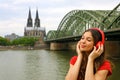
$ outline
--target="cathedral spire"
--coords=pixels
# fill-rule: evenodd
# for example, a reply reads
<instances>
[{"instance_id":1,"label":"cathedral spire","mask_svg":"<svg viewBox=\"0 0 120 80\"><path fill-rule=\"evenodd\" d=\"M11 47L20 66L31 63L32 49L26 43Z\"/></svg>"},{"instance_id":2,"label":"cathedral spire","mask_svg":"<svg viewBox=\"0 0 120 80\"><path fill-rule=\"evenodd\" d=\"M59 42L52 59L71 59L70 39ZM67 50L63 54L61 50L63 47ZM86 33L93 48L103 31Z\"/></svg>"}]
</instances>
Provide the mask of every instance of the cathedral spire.
<instances>
[{"instance_id":1,"label":"cathedral spire","mask_svg":"<svg viewBox=\"0 0 120 80\"><path fill-rule=\"evenodd\" d=\"M32 22L31 11L29 8L29 12L27 22L27 27L32 27L33 26Z\"/></svg>"},{"instance_id":2,"label":"cathedral spire","mask_svg":"<svg viewBox=\"0 0 120 80\"><path fill-rule=\"evenodd\" d=\"M28 18L32 19L31 18L31 10L29 8L29 13Z\"/></svg>"},{"instance_id":3,"label":"cathedral spire","mask_svg":"<svg viewBox=\"0 0 120 80\"><path fill-rule=\"evenodd\" d=\"M36 10L36 19L39 19L38 10Z\"/></svg>"},{"instance_id":4,"label":"cathedral spire","mask_svg":"<svg viewBox=\"0 0 120 80\"><path fill-rule=\"evenodd\" d=\"M36 16L34 26L36 27L40 27L40 21L39 17L38 10L36 10Z\"/></svg>"}]
</instances>

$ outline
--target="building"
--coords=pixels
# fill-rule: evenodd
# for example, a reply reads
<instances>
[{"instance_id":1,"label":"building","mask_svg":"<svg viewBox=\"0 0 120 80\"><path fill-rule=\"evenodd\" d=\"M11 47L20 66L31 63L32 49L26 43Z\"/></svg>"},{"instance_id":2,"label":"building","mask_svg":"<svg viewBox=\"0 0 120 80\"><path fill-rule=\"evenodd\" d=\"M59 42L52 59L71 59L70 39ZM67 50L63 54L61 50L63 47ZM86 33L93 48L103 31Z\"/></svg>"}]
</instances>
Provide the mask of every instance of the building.
<instances>
[{"instance_id":1,"label":"building","mask_svg":"<svg viewBox=\"0 0 120 80\"><path fill-rule=\"evenodd\" d=\"M28 17L27 22L27 24L24 29L24 36L31 37L38 37L42 39L45 39L43 38L47 35L46 34L45 28L41 27L40 25L40 21L39 17L38 10L36 10L36 17L34 22L34 26L33 23L33 21L31 15L31 10L29 9Z\"/></svg>"},{"instance_id":2,"label":"building","mask_svg":"<svg viewBox=\"0 0 120 80\"><path fill-rule=\"evenodd\" d=\"M5 35L5 38L11 41L15 39L20 38L20 36L19 36L14 33L13 33L9 35Z\"/></svg>"}]
</instances>

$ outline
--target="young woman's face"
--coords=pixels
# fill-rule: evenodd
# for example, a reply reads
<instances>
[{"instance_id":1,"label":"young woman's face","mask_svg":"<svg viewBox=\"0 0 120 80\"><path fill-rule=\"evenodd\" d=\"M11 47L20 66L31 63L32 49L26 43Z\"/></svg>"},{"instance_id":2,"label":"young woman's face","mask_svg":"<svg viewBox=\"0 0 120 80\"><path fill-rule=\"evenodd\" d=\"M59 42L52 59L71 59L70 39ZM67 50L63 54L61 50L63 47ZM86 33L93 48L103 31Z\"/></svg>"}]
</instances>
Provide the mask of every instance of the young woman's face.
<instances>
[{"instance_id":1,"label":"young woman's face","mask_svg":"<svg viewBox=\"0 0 120 80\"><path fill-rule=\"evenodd\" d=\"M89 53L93 48L94 44L94 40L90 31L86 32L82 35L82 36L80 40L80 48L81 52L84 51L84 52L88 52Z\"/></svg>"}]
</instances>

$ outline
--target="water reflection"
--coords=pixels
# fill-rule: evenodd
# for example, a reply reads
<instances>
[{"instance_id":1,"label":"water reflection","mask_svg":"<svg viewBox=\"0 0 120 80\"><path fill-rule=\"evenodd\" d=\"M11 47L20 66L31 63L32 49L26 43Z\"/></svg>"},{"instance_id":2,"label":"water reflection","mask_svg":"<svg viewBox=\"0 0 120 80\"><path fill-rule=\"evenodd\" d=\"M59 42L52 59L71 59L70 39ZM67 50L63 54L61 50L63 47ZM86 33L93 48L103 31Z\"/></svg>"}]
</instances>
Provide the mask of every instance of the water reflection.
<instances>
[{"instance_id":1,"label":"water reflection","mask_svg":"<svg viewBox=\"0 0 120 80\"><path fill-rule=\"evenodd\" d=\"M0 80L24 80L24 71L23 73L24 69L24 54L22 54L22 51L16 51L18 52L14 51L0 51Z\"/></svg>"},{"instance_id":2,"label":"water reflection","mask_svg":"<svg viewBox=\"0 0 120 80\"><path fill-rule=\"evenodd\" d=\"M25 80L39 80L40 78L40 66L38 65L40 65L39 61L40 57L38 53L35 52L37 51L27 51L25 55L25 62L26 60L25 67L25 73L24 71L25 75Z\"/></svg>"},{"instance_id":3,"label":"water reflection","mask_svg":"<svg viewBox=\"0 0 120 80\"><path fill-rule=\"evenodd\" d=\"M0 51L0 80L49 80L64 80L64 78L69 68L69 61L72 56L76 54L75 53L74 51L57 51L41 50L21 50L15 51L10 50L6 51ZM116 60L118 61L113 61L115 65L115 67L113 71L113 75L108 79L110 80L119 80L120 68L119 70L120 64L120 60Z\"/></svg>"},{"instance_id":4,"label":"water reflection","mask_svg":"<svg viewBox=\"0 0 120 80\"><path fill-rule=\"evenodd\" d=\"M68 68L69 63L68 61L69 57L70 56L66 55L65 51L52 51L42 50L40 51L37 50L33 51L27 51L25 55L25 62L26 60L25 67L25 80L49 80L47 79L54 80L64 80L64 79L63 75L64 77L66 73L66 71Z\"/></svg>"}]
</instances>

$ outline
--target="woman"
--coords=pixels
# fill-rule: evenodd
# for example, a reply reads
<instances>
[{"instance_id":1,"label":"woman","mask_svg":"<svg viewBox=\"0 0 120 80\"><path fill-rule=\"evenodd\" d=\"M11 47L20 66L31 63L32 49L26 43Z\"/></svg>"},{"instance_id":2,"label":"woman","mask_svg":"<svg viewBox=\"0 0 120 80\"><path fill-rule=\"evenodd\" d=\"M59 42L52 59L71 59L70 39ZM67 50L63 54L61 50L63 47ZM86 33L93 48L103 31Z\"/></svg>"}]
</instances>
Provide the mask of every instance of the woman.
<instances>
[{"instance_id":1,"label":"woman","mask_svg":"<svg viewBox=\"0 0 120 80\"><path fill-rule=\"evenodd\" d=\"M104 32L101 30L97 28L93 28L86 30L83 34L80 40L77 44L76 48L77 56L73 56L70 61L70 67L65 79L68 80L106 80L108 76L112 74L111 65L111 63L107 60L105 58L105 54L104 39L105 35L104 37Z\"/></svg>"}]
</instances>

